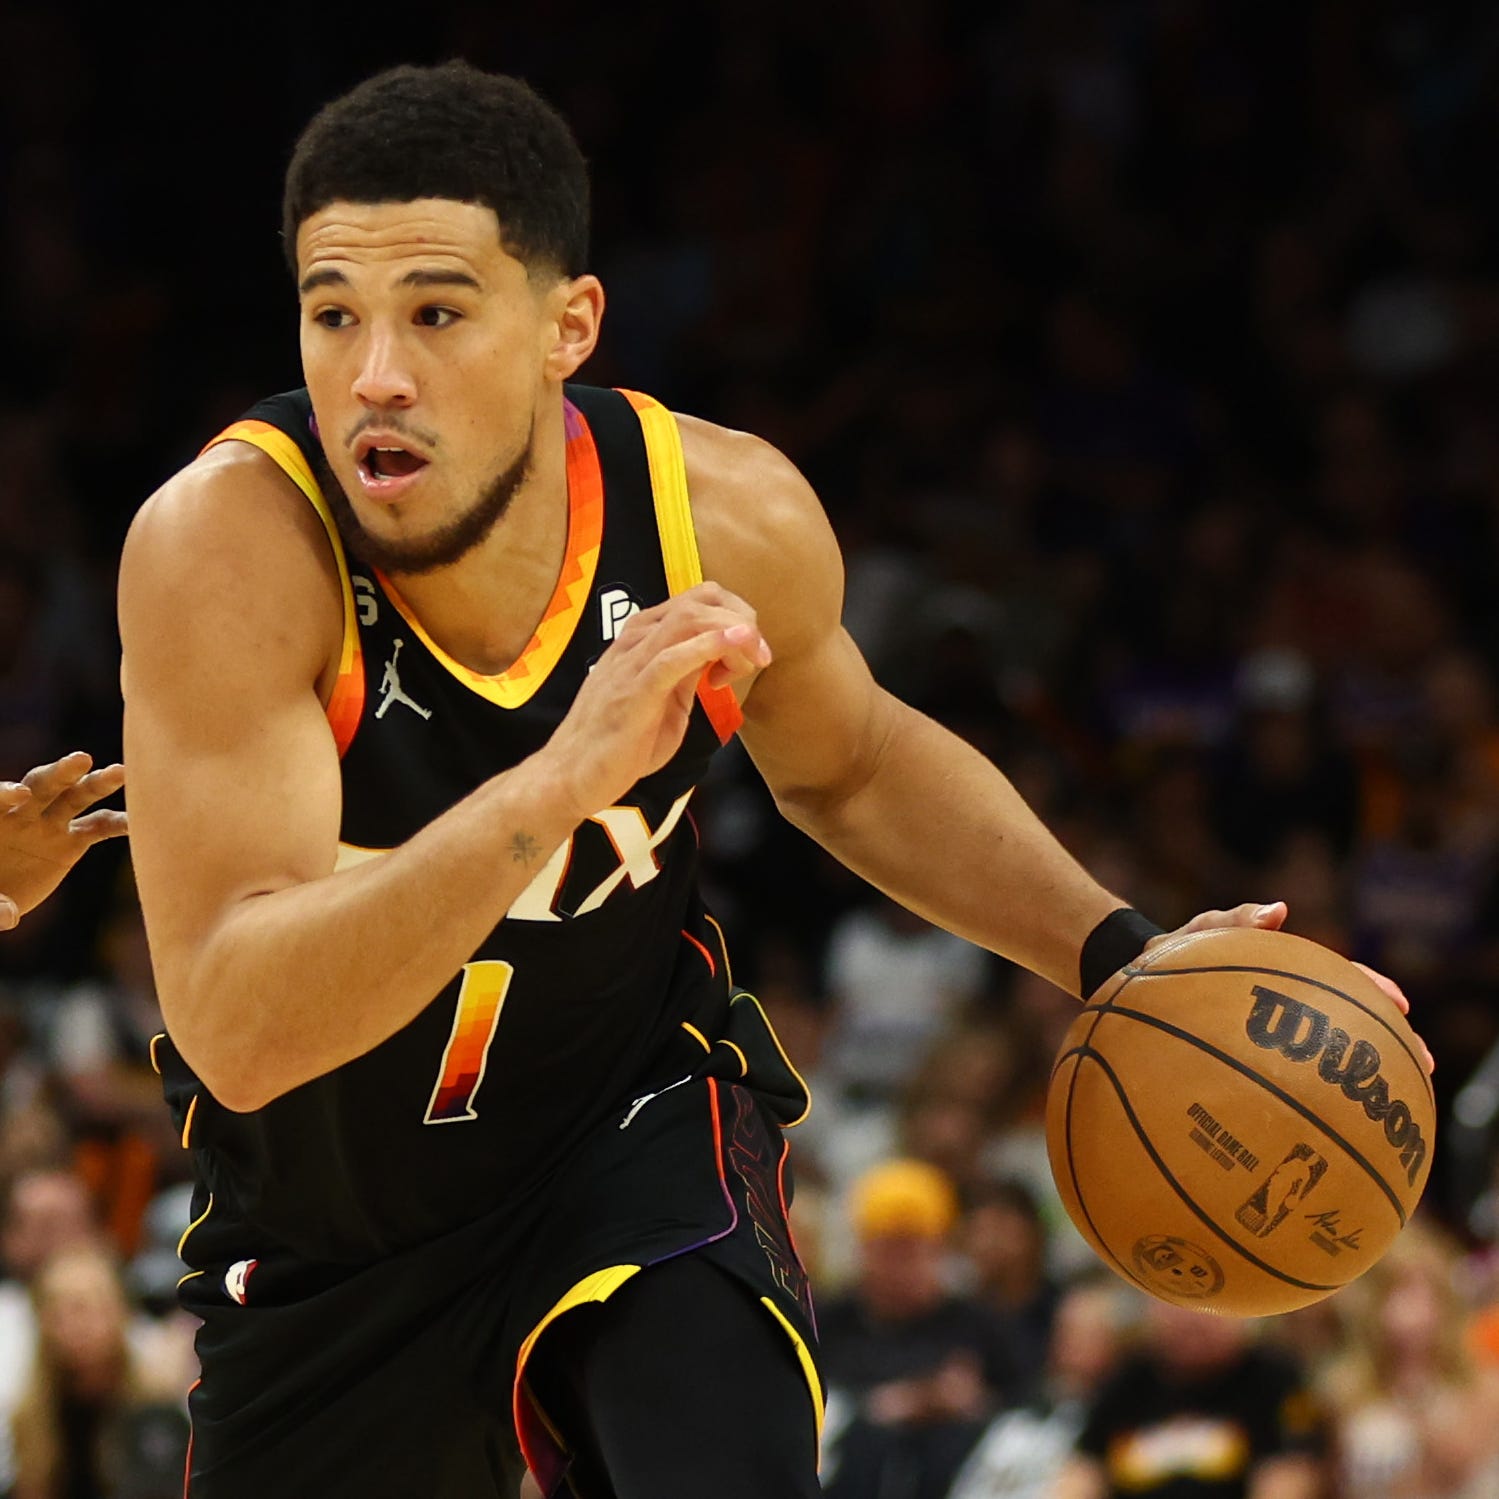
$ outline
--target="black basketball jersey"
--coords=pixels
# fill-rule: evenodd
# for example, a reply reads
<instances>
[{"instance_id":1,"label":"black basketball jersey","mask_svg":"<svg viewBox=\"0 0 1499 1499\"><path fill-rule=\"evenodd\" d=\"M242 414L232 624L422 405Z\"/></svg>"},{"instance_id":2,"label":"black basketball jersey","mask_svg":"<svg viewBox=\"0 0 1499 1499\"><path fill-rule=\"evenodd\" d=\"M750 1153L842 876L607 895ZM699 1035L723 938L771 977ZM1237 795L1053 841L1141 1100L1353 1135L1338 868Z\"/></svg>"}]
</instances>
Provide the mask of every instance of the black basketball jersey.
<instances>
[{"instance_id":1,"label":"black basketball jersey","mask_svg":"<svg viewBox=\"0 0 1499 1499\"><path fill-rule=\"evenodd\" d=\"M705 1054L728 1009L729 977L722 935L701 902L689 801L715 750L740 721L732 693L703 686L683 744L670 763L581 825L551 857L469 961L409 1024L371 1051L245 1115L221 1108L168 1042L157 1048L168 1091L213 1202L199 1240L251 1256L259 1232L305 1259L359 1264L449 1231L510 1200L521 1205L588 1129ZM337 557L346 614L339 677L327 711L343 766L340 865L383 856L489 779L539 749L563 717L590 668L629 616L701 580L676 421L660 404L638 394L570 385L565 394L569 523L565 561L552 599L527 649L505 673L484 677L450 658L432 641L390 580L346 554L316 477L326 472L306 391L272 397L214 440L250 441L272 457L318 509Z\"/></svg>"}]
</instances>

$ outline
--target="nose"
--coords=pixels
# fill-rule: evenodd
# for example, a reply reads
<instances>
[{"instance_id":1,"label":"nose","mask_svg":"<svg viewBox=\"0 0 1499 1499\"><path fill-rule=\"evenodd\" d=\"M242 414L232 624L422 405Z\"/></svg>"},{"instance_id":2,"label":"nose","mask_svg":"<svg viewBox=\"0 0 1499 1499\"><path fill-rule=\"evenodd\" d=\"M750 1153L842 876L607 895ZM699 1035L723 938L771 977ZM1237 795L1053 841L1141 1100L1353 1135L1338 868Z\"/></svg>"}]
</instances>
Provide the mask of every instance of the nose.
<instances>
[{"instance_id":1,"label":"nose","mask_svg":"<svg viewBox=\"0 0 1499 1499\"><path fill-rule=\"evenodd\" d=\"M364 405L374 408L411 406L416 398L415 382L409 367L403 358L399 340L390 332L374 329L369 334L352 388L353 395Z\"/></svg>"}]
</instances>

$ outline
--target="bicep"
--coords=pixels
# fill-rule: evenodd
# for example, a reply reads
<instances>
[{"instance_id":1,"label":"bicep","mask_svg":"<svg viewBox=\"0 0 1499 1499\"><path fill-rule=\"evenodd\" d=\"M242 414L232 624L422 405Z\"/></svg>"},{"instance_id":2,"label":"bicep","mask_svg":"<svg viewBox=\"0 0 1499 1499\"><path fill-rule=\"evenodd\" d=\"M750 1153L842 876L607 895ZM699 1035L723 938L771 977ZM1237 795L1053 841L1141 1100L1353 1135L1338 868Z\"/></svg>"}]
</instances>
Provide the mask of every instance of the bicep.
<instances>
[{"instance_id":1,"label":"bicep","mask_svg":"<svg viewBox=\"0 0 1499 1499\"><path fill-rule=\"evenodd\" d=\"M186 986L195 960L234 907L245 898L329 874L336 856L340 802L337 751L316 690L322 619L317 608L321 573L299 550L298 526L266 522L259 549L236 545L234 536L167 511L140 519L122 556L120 587L125 739L134 864L166 1009Z\"/></svg>"},{"instance_id":2,"label":"bicep","mask_svg":"<svg viewBox=\"0 0 1499 1499\"><path fill-rule=\"evenodd\" d=\"M155 680L148 664L138 675L130 663L124 737L130 783L133 859L155 951L171 967L205 939L215 923L239 900L331 873L337 845L339 797L336 750L315 694L308 688L299 700L287 701L237 672L212 670L223 653L211 647L193 652L204 658L173 681Z\"/></svg>"},{"instance_id":3,"label":"bicep","mask_svg":"<svg viewBox=\"0 0 1499 1499\"><path fill-rule=\"evenodd\" d=\"M745 720L740 736L757 767L778 800L789 803L851 792L871 774L890 729L894 701L878 687L853 639L836 623L788 657L779 656L757 679L744 708Z\"/></svg>"},{"instance_id":4,"label":"bicep","mask_svg":"<svg viewBox=\"0 0 1499 1499\"><path fill-rule=\"evenodd\" d=\"M814 490L786 458L758 439L684 422L683 433L692 475L694 519L698 529L705 574L751 604L775 657L743 694L743 742L781 804L837 799L869 777L898 705L877 686L859 649L842 624L844 569L837 540Z\"/></svg>"}]
</instances>

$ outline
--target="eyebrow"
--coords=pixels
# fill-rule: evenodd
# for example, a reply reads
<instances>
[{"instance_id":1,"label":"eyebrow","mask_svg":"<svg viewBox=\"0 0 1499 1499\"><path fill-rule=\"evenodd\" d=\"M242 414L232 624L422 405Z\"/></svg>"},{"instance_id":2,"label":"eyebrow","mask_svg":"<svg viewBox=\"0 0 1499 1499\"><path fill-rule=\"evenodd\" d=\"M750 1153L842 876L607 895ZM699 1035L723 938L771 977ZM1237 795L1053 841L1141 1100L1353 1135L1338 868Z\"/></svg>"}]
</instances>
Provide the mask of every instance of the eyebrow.
<instances>
[{"instance_id":1,"label":"eyebrow","mask_svg":"<svg viewBox=\"0 0 1499 1499\"><path fill-rule=\"evenodd\" d=\"M417 269L406 274L398 284L402 286L420 288L447 286L463 287L478 291L482 290L480 282L467 272L445 269ZM350 285L348 277L335 267L310 272L299 284L299 293L303 295L322 287Z\"/></svg>"}]
</instances>

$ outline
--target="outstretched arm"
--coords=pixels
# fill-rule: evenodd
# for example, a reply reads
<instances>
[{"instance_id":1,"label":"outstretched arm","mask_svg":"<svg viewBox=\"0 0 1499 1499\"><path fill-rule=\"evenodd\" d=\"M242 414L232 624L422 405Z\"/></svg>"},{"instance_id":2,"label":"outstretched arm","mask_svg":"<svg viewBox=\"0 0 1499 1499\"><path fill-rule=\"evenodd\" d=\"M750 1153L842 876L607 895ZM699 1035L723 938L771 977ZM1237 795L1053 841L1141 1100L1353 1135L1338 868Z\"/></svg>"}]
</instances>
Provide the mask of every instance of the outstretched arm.
<instances>
[{"instance_id":1,"label":"outstretched arm","mask_svg":"<svg viewBox=\"0 0 1499 1499\"><path fill-rule=\"evenodd\" d=\"M1081 988L1079 957L1085 941L1104 918L1127 903L1091 877L1033 813L1001 771L963 740L879 687L841 621L843 572L839 549L820 505L804 479L779 452L752 437L682 418L704 570L753 605L777 659L745 691L743 740L785 815L859 875L925 918L1039 973L1075 995ZM1248 904L1227 912L1204 913L1193 925L1281 925L1286 908Z\"/></svg>"},{"instance_id":2,"label":"outstretched arm","mask_svg":"<svg viewBox=\"0 0 1499 1499\"><path fill-rule=\"evenodd\" d=\"M125 769L119 763L95 770L90 755L77 750L52 763L33 768L18 782L0 782L0 931L15 927L21 916L45 900L87 850L99 842L127 832L126 813L111 809L87 810L122 787Z\"/></svg>"}]
</instances>

